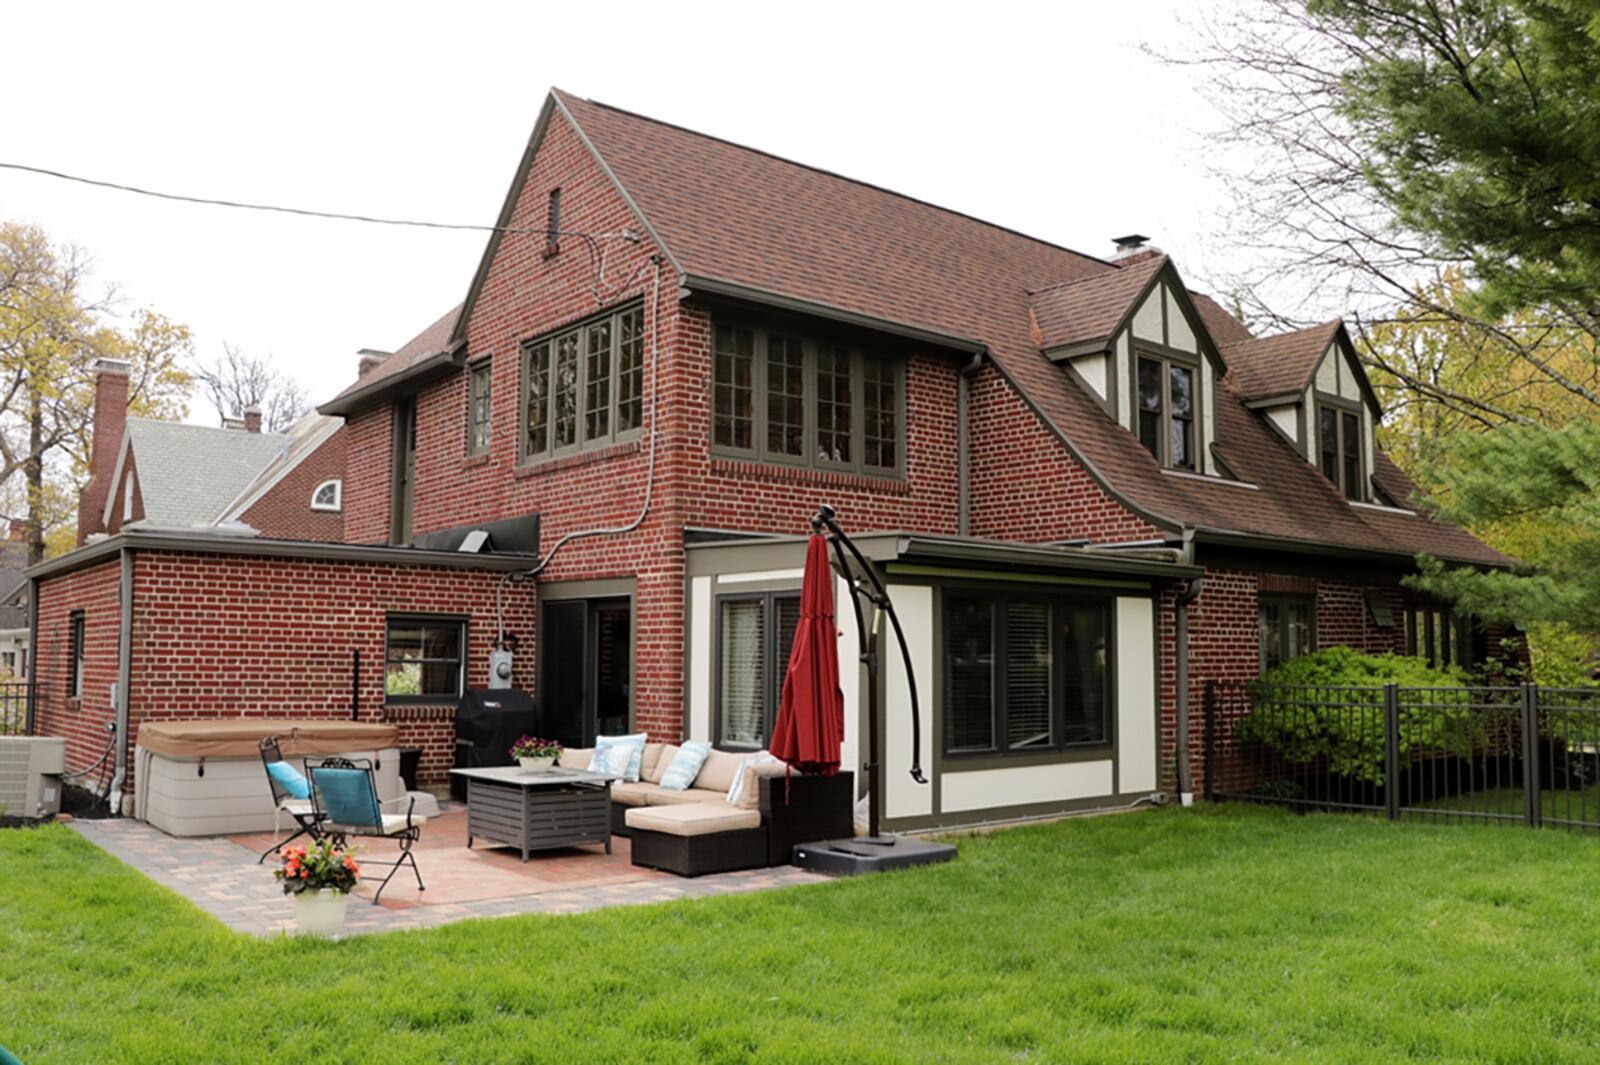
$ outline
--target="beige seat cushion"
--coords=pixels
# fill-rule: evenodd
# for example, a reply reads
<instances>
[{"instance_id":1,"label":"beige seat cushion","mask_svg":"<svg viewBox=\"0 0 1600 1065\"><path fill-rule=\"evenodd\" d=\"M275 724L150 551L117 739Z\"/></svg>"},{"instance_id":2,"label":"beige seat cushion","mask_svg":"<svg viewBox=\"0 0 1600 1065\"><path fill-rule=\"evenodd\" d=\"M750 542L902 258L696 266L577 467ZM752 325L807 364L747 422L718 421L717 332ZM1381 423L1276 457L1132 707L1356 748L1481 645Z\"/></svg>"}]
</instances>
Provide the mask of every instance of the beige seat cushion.
<instances>
[{"instance_id":1,"label":"beige seat cushion","mask_svg":"<svg viewBox=\"0 0 1600 1065\"><path fill-rule=\"evenodd\" d=\"M759 828L761 823L759 812L737 809L724 804L697 803L671 806L657 806L629 809L625 817L627 826L632 830L652 831L675 836L692 837L745 829Z\"/></svg>"},{"instance_id":2,"label":"beige seat cushion","mask_svg":"<svg viewBox=\"0 0 1600 1065\"><path fill-rule=\"evenodd\" d=\"M587 770L593 754L593 748L564 748L558 762L561 767L572 769Z\"/></svg>"},{"instance_id":3,"label":"beige seat cushion","mask_svg":"<svg viewBox=\"0 0 1600 1065\"><path fill-rule=\"evenodd\" d=\"M744 760L750 754L735 754L713 749L709 754L694 782L694 787L709 790L719 791L726 796Z\"/></svg>"},{"instance_id":4,"label":"beige seat cushion","mask_svg":"<svg viewBox=\"0 0 1600 1065\"><path fill-rule=\"evenodd\" d=\"M652 806L666 806L699 804L718 800L717 794L696 788L692 788L679 791L653 786L645 804Z\"/></svg>"},{"instance_id":5,"label":"beige seat cushion","mask_svg":"<svg viewBox=\"0 0 1600 1065\"><path fill-rule=\"evenodd\" d=\"M652 773L657 767L663 752L664 744L647 742L641 755L640 774L640 781L648 781Z\"/></svg>"},{"instance_id":6,"label":"beige seat cushion","mask_svg":"<svg viewBox=\"0 0 1600 1065\"><path fill-rule=\"evenodd\" d=\"M625 782L614 783L611 790L612 801L635 807L640 807L646 805L651 794L661 790L658 786L642 782L629 783Z\"/></svg>"},{"instance_id":7,"label":"beige seat cushion","mask_svg":"<svg viewBox=\"0 0 1600 1065\"><path fill-rule=\"evenodd\" d=\"M641 769L641 779L652 784L659 784L672 760L681 749L677 745L669 744L662 744L658 757L653 765L648 765L648 746L646 754L646 764Z\"/></svg>"}]
</instances>

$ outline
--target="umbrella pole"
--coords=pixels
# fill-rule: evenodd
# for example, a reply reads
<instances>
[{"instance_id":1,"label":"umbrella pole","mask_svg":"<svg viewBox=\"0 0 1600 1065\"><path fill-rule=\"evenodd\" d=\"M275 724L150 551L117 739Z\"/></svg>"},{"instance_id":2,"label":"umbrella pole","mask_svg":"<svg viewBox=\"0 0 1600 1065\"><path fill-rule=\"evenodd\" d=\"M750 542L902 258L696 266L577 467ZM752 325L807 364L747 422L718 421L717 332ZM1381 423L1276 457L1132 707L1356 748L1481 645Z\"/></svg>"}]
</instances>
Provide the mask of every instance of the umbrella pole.
<instances>
[{"instance_id":1,"label":"umbrella pole","mask_svg":"<svg viewBox=\"0 0 1600 1065\"><path fill-rule=\"evenodd\" d=\"M880 838L880 823L883 786L883 769L880 753L880 684L879 671L881 660L882 637L879 611L874 610L872 631L867 645L869 649L865 655L868 678L868 743L867 762L869 806L868 811L868 837L874 839Z\"/></svg>"}]
</instances>

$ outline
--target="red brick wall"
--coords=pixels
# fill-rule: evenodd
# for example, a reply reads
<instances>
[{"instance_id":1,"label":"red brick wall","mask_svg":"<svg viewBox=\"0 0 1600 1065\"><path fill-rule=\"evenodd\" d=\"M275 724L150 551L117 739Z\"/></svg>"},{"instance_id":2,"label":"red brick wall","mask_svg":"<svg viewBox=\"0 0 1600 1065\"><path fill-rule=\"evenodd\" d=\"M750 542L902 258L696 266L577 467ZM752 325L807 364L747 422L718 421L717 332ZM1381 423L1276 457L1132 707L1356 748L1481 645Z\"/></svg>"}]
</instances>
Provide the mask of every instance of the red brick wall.
<instances>
[{"instance_id":1,"label":"red brick wall","mask_svg":"<svg viewBox=\"0 0 1600 1065\"><path fill-rule=\"evenodd\" d=\"M313 510L310 505L312 494L317 486L330 479L345 479L348 429L340 428L335 432L241 515L241 520L255 528L265 537L340 543L344 538L343 513Z\"/></svg>"},{"instance_id":2,"label":"red brick wall","mask_svg":"<svg viewBox=\"0 0 1600 1065\"><path fill-rule=\"evenodd\" d=\"M422 780L442 783L453 758L453 701L435 706L386 708L382 699L385 619L389 612L459 615L468 618L468 684L482 687L495 631L494 588L500 574L434 567L278 559L141 550L134 553L134 616L129 713L133 744L140 721L241 715L344 718L349 715L353 648L361 650L361 719L399 722L402 745L423 747ZM69 768L80 768L97 758L106 741L105 725L113 720L109 687L116 680L119 564L114 561L39 583L39 733L69 737ZM81 706L66 699L68 616L77 608L86 613L86 684ZM507 627L531 647L534 621L528 596L507 599ZM522 656L518 666L531 665L531 656Z\"/></svg>"},{"instance_id":3,"label":"red brick wall","mask_svg":"<svg viewBox=\"0 0 1600 1065\"><path fill-rule=\"evenodd\" d=\"M391 489L393 417L392 407L385 403L347 418L344 433L346 453L346 470L343 491L343 539L349 543L369 544L386 543L389 538L389 506Z\"/></svg>"},{"instance_id":4,"label":"red brick wall","mask_svg":"<svg viewBox=\"0 0 1600 1065\"><path fill-rule=\"evenodd\" d=\"M41 582L32 666L37 689L36 728L38 734L67 738L67 768L81 771L98 759L108 744L108 727L114 720L110 689L117 679L117 645L120 622L120 563L116 560ZM81 698L69 698L70 614L81 609L85 617L85 655L84 686Z\"/></svg>"},{"instance_id":5,"label":"red brick wall","mask_svg":"<svg viewBox=\"0 0 1600 1065\"><path fill-rule=\"evenodd\" d=\"M986 366L972 380L970 398L971 433L970 506L972 536L1035 542L1087 538L1099 542L1141 540L1164 534L1119 504L1090 476L993 367Z\"/></svg>"}]
</instances>

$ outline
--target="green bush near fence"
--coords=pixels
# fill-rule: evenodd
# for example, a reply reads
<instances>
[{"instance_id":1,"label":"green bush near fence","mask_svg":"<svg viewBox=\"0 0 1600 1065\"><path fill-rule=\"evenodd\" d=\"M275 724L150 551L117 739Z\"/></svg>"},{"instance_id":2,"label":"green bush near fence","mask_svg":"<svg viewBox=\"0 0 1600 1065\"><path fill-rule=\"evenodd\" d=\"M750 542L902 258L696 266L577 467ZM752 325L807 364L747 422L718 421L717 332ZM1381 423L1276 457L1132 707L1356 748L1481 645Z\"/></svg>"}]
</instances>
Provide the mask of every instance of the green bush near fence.
<instances>
[{"instance_id":1,"label":"green bush near fence","mask_svg":"<svg viewBox=\"0 0 1600 1065\"><path fill-rule=\"evenodd\" d=\"M1371 655L1340 646L1297 658L1268 671L1251 690L1252 711L1235 725L1235 740L1270 747L1290 763L1323 767L1331 774L1382 785L1385 757L1383 686L1393 683L1405 689L1398 717L1400 753L1403 763L1417 754L1468 756L1484 740L1483 716L1469 708L1468 675L1455 667L1430 668L1424 659L1393 654Z\"/></svg>"}]
</instances>

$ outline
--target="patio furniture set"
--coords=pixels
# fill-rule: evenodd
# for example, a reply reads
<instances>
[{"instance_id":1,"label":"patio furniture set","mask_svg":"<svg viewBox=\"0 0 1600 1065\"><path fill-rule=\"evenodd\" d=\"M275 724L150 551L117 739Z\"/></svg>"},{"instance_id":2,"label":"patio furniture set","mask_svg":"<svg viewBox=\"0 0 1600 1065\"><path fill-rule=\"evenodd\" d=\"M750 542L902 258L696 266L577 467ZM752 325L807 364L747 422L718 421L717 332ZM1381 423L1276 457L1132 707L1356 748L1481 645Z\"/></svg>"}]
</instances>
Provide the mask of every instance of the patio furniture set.
<instances>
[{"instance_id":1,"label":"patio furniture set","mask_svg":"<svg viewBox=\"0 0 1600 1065\"><path fill-rule=\"evenodd\" d=\"M518 849L524 862L536 851L600 844L611 854L613 834L631 838L633 864L688 877L789 864L794 845L849 834L852 827L853 779L850 773L803 777L763 752L754 755L636 742L637 756L618 773L609 765L591 766L596 749L566 749L556 768L487 767L452 770L467 783L468 847L478 840ZM370 761L337 757L306 763L304 776L282 755L276 736L260 742L260 752L276 809L292 817L296 831L261 855L263 859L299 837L330 838L341 845L351 837L390 839L400 844L395 862L364 862L392 867L374 894L374 904L401 865L410 865L421 891L425 888L412 850L425 823L411 799L404 813L384 811L406 799L381 801ZM668 771L680 761L677 780L668 780Z\"/></svg>"}]
</instances>

